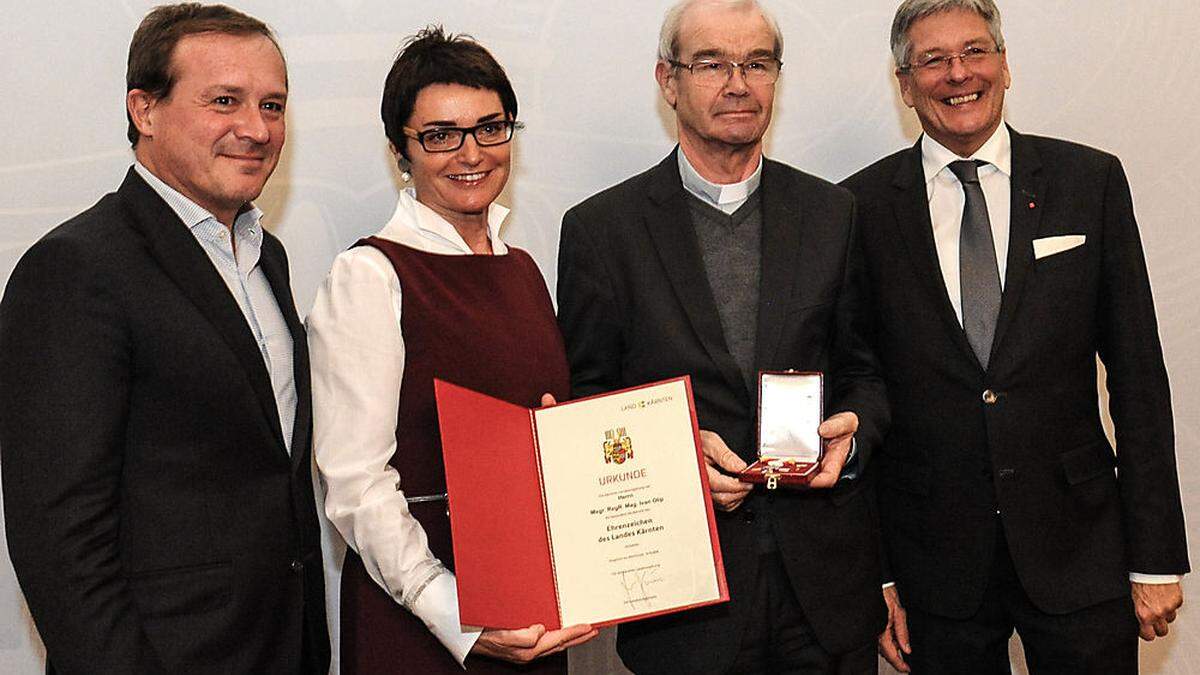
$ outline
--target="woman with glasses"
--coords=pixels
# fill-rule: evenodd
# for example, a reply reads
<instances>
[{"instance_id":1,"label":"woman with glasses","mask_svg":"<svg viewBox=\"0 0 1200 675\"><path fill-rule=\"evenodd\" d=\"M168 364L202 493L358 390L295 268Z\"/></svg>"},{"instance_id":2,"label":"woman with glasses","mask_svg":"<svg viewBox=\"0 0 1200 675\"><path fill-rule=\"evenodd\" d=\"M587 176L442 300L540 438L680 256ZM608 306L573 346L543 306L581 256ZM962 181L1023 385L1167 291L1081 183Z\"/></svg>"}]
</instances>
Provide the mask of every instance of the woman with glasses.
<instances>
[{"instance_id":1,"label":"woman with glasses","mask_svg":"<svg viewBox=\"0 0 1200 675\"><path fill-rule=\"evenodd\" d=\"M410 39L394 62L385 84L381 112L390 147L411 187L402 191L394 215L382 230L337 257L308 318L315 417L314 455L326 490L326 513L349 545L341 582L341 673L461 673L464 661L470 672L566 672L565 649L597 634L589 625L549 631L538 625L518 630L464 629L459 623L445 482L433 389L434 376L522 405L535 406L569 394L569 369L544 280L529 255L502 242L498 231L508 209L494 202L507 182L511 161L511 139L518 128L516 96L500 64L477 42L432 26Z\"/></svg>"}]
</instances>

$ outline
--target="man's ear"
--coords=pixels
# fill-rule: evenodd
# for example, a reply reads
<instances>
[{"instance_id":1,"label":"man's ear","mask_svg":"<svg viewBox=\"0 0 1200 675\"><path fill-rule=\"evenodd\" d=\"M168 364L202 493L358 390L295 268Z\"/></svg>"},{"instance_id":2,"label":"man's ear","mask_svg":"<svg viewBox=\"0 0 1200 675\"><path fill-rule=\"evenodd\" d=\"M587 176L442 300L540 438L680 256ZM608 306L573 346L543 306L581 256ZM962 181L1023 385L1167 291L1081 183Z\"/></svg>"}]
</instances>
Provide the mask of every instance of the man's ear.
<instances>
[{"instance_id":1,"label":"man's ear","mask_svg":"<svg viewBox=\"0 0 1200 675\"><path fill-rule=\"evenodd\" d=\"M895 72L895 76L898 82L902 99L909 108L914 108L914 101L911 90L912 84L911 77L911 73L905 73L898 69Z\"/></svg>"},{"instance_id":2,"label":"man's ear","mask_svg":"<svg viewBox=\"0 0 1200 675\"><path fill-rule=\"evenodd\" d=\"M677 97L677 81L675 77L675 69L672 65L665 61L661 60L657 62L655 69L655 76L660 88L660 92L664 99L672 109L676 109Z\"/></svg>"},{"instance_id":3,"label":"man's ear","mask_svg":"<svg viewBox=\"0 0 1200 675\"><path fill-rule=\"evenodd\" d=\"M153 137L154 107L156 98L144 90L138 89L128 90L126 101L127 110L130 117L141 136Z\"/></svg>"}]
</instances>

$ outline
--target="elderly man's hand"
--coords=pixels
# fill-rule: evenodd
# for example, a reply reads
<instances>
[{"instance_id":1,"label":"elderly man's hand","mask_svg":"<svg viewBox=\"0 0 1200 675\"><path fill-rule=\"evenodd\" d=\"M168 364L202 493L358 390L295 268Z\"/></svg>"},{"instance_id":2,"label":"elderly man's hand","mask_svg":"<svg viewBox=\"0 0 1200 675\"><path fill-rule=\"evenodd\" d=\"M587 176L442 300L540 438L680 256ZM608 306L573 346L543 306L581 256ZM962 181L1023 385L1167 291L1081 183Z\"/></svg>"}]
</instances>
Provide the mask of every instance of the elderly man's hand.
<instances>
[{"instance_id":1,"label":"elderly man's hand","mask_svg":"<svg viewBox=\"0 0 1200 675\"><path fill-rule=\"evenodd\" d=\"M1174 621L1178 610L1184 602L1181 583L1151 584L1132 582L1131 586L1135 611L1139 624L1139 633L1142 640L1150 641L1167 635L1169 631L1168 624Z\"/></svg>"},{"instance_id":2,"label":"elderly man's hand","mask_svg":"<svg viewBox=\"0 0 1200 675\"><path fill-rule=\"evenodd\" d=\"M830 417L819 426L818 432L826 444L819 471L811 480L808 485L813 488L829 488L837 485L851 449L854 435L859 425L859 419L854 412L840 412Z\"/></svg>"},{"instance_id":3,"label":"elderly man's hand","mask_svg":"<svg viewBox=\"0 0 1200 675\"><path fill-rule=\"evenodd\" d=\"M908 673L911 669L904 659L904 655L911 654L911 646L908 633L906 612L901 604L895 585L883 589L883 596L887 607L888 617L886 626L883 633L878 637L878 651L888 663L899 672Z\"/></svg>"},{"instance_id":4,"label":"elderly man's hand","mask_svg":"<svg viewBox=\"0 0 1200 675\"><path fill-rule=\"evenodd\" d=\"M585 642L598 635L598 631L589 625L580 624L548 632L543 625L537 624L527 628L514 630L494 629L484 629L470 651L473 654L486 656L520 664L528 663L539 657L556 653Z\"/></svg>"},{"instance_id":5,"label":"elderly man's hand","mask_svg":"<svg viewBox=\"0 0 1200 675\"><path fill-rule=\"evenodd\" d=\"M705 459L710 491L715 507L723 511L731 511L739 507L752 488L752 484L745 483L721 471L737 474L746 468L747 464L730 449L718 434L705 430L699 430Z\"/></svg>"}]
</instances>

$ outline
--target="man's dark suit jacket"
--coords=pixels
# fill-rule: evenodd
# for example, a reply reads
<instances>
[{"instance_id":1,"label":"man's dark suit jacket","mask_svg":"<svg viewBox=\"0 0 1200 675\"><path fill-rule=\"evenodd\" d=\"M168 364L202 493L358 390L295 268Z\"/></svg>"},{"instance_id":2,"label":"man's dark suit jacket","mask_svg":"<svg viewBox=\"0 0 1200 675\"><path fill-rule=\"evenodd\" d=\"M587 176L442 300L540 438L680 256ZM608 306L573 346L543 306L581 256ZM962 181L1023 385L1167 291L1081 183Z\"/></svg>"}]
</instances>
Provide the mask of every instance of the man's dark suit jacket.
<instances>
[{"instance_id":1,"label":"man's dark suit jacket","mask_svg":"<svg viewBox=\"0 0 1200 675\"><path fill-rule=\"evenodd\" d=\"M997 510L1019 578L1032 603L1047 613L1066 613L1129 593L1128 572L1183 573L1188 564L1175 461L1171 404L1150 287L1126 178L1116 157L1080 145L1012 132L1011 229L1006 278L989 368L982 370L952 309L936 256L919 144L878 162L843 182L856 194L869 274L878 311L878 346L892 406L892 429L874 463L888 559L903 602L935 614L964 619L980 606L995 548ZM1116 460L1102 428L1097 395L1097 352L1104 363L1117 442ZM1085 234L1083 246L1035 260L1033 241L1041 237Z\"/></svg>"},{"instance_id":2,"label":"man's dark suit jacket","mask_svg":"<svg viewBox=\"0 0 1200 675\"><path fill-rule=\"evenodd\" d=\"M586 395L686 374L691 376L700 427L716 432L746 461L754 458L757 392L750 392L727 347L673 153L655 168L604 191L568 211L564 217L558 275L559 316L571 365L573 396ZM731 598L730 603L621 626L617 645L624 662L639 673L701 673L726 671L737 653L757 571L756 518L769 518L800 604L823 647L836 654L874 641L886 620L878 582L877 518L864 481L848 480L835 489L806 492L782 489L774 493L772 507L757 514L747 506L716 516ZM857 435L859 465L864 467L887 425L886 399L862 330L868 311L851 195L842 189L768 159L762 172L762 258L755 366L761 370L795 369L826 372L826 412L855 411L862 422Z\"/></svg>"},{"instance_id":3,"label":"man's dark suit jacket","mask_svg":"<svg viewBox=\"0 0 1200 675\"><path fill-rule=\"evenodd\" d=\"M311 408L306 339L291 296L285 252L276 237L265 235L260 262L293 336L297 404L291 456L285 447L268 372L244 315L198 242L164 201L131 169L119 190L45 236L24 255L9 280L0 311L0 423L5 519L12 562L53 668L62 673L299 673L302 639L311 650L314 672L327 673L329 656L318 527L310 472Z\"/></svg>"}]
</instances>

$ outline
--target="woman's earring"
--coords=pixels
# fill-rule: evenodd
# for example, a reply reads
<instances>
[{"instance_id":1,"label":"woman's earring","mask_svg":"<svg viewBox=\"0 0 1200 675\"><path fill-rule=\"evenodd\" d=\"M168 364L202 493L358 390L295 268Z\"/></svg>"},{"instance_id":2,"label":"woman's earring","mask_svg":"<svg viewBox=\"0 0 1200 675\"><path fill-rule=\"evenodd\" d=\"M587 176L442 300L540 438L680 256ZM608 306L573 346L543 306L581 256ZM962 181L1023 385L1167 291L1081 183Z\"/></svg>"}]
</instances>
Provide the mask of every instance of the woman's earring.
<instances>
[{"instance_id":1,"label":"woman's earring","mask_svg":"<svg viewBox=\"0 0 1200 675\"><path fill-rule=\"evenodd\" d=\"M402 181L406 183L410 182L412 177L409 171L403 170L400 175Z\"/></svg>"}]
</instances>

